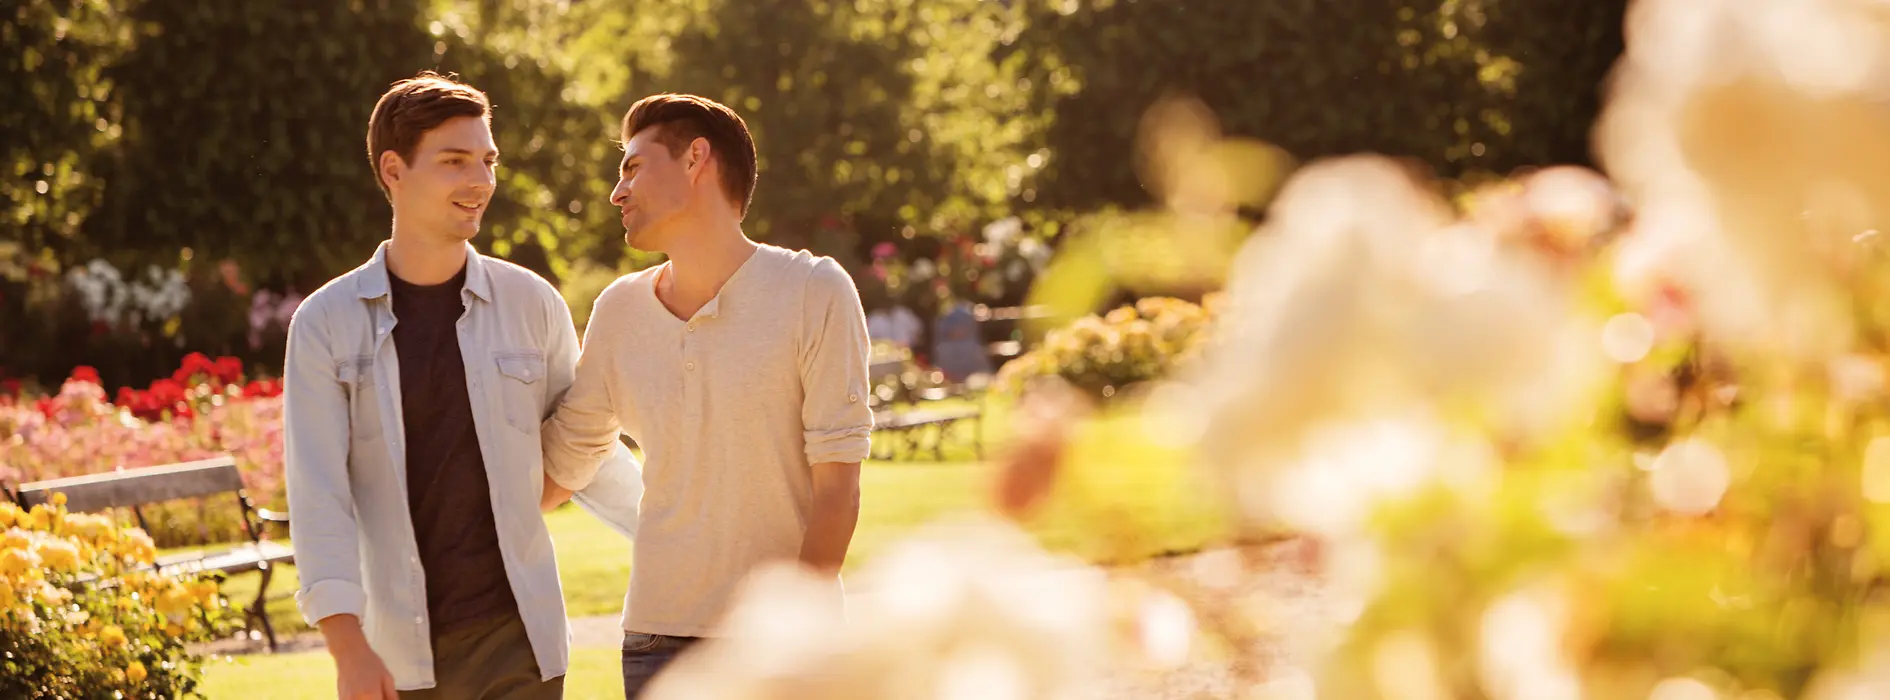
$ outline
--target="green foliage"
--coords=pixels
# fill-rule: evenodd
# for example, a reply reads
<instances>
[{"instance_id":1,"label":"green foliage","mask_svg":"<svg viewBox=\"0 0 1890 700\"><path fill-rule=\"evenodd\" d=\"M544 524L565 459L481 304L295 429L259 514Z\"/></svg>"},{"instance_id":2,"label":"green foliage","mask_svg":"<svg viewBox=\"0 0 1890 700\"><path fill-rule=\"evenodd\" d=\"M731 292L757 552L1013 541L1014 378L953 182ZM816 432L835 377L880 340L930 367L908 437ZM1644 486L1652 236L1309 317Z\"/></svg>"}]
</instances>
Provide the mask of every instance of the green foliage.
<instances>
[{"instance_id":1,"label":"green foliage","mask_svg":"<svg viewBox=\"0 0 1890 700\"><path fill-rule=\"evenodd\" d=\"M610 64L628 67L624 72L595 78L601 85L623 85L617 116L637 97L665 91L694 92L722 101L741 113L756 137L761 177L746 227L752 234L786 245L807 245L825 220L860 232L869 240L894 240L906 229L929 234L963 234L992 218L1026 186L1035 134L1044 123L1044 111L1030 106L1031 84L1019 80L1028 57L994 53L1020 30L1021 14L998 3L963 0L802 1L770 3L698 0L694 2L646 4L631 12L600 19L584 46L614 41Z\"/></svg>"},{"instance_id":2,"label":"green foliage","mask_svg":"<svg viewBox=\"0 0 1890 700\"><path fill-rule=\"evenodd\" d=\"M1125 0L1033 0L1015 50L1033 56L1026 77L1047 89L1034 92L1035 106L1054 111L1054 124L1043 139L1052 156L1038 188L1037 206L1083 212L1105 204L1139 205L1151 200L1124 157L1144 110L1168 93L1198 95L1221 117L1226 132L1263 139L1303 159L1368 150L1416 159L1450 176L1477 171L1505 172L1521 166L1588 161L1587 134L1600 103L1600 84L1620 51L1624 0L1372 0L1365 2L1136 2Z\"/></svg>"},{"instance_id":3,"label":"green foliage","mask_svg":"<svg viewBox=\"0 0 1890 700\"><path fill-rule=\"evenodd\" d=\"M103 73L126 45L128 22L116 4L107 0L11 0L0 4L0 46L8 47L0 61L0 144L0 280L21 280L29 263L68 249L97 202L103 182L94 172L95 159L112 145L121 132L111 105L113 85Z\"/></svg>"},{"instance_id":4,"label":"green foliage","mask_svg":"<svg viewBox=\"0 0 1890 700\"><path fill-rule=\"evenodd\" d=\"M201 3L139 2L130 7L138 39L108 74L119 87L125 127L120 149L100 173L108 184L100 210L87 222L88 242L95 253L188 248L212 259L234 258L250 271L280 271L320 281L363 260L388 230L388 206L373 180L365 155L366 122L375 100L388 84L435 64L412 2L377 0L305 5L213 0Z\"/></svg>"}]
</instances>

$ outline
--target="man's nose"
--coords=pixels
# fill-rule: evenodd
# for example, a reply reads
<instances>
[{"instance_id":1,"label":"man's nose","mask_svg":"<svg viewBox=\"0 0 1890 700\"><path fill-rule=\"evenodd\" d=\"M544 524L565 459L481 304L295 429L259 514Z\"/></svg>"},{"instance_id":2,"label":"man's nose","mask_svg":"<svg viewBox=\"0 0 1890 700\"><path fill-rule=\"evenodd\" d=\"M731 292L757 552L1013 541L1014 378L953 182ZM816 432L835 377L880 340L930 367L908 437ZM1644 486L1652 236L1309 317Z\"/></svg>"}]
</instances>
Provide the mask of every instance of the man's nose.
<instances>
[{"instance_id":1,"label":"man's nose","mask_svg":"<svg viewBox=\"0 0 1890 700\"><path fill-rule=\"evenodd\" d=\"M622 207L630 194L627 182L620 180L613 189L610 197L610 201L614 206Z\"/></svg>"}]
</instances>

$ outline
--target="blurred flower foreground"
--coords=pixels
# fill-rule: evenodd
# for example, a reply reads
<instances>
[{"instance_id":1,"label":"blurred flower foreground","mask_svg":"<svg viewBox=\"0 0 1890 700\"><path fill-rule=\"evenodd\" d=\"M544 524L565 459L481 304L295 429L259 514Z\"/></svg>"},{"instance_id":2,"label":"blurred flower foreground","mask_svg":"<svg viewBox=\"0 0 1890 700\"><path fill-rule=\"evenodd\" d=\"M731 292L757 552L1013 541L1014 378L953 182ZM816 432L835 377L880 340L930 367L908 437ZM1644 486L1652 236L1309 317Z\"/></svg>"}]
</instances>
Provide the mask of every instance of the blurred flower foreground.
<instances>
[{"instance_id":1,"label":"blurred flower foreground","mask_svg":"<svg viewBox=\"0 0 1890 700\"><path fill-rule=\"evenodd\" d=\"M1307 164L1285 181L1233 264L1210 344L1143 405L1175 426L1194 426L1199 460L1243 530L1304 532L1338 610L1327 634L1289 636L1305 667L1241 662L1240 635L1273 627L1278 610L1151 577L1121 576L1048 556L1004 522L957 526L920 538L850 585L866 591L839 625L822 589L783 571L756 579L734 624L749 638L704 646L658 688L658 698L1089 698L1101 669L1160 668L1188 656L1218 654L1237 669L1236 697L1740 700L1890 698L1890 397L1884 390L1890 323L1883 239L1890 207L1890 6L1864 0L1640 0L1628 15L1629 43L1595 139L1606 173L1548 167L1457 193L1387 159L1361 156ZM1226 189L1205 176L1168 179L1189 192L1166 192L1176 222L1205 221L1200 198ZM1236 555L1224 575L1262 577L1270 565Z\"/></svg>"}]
</instances>

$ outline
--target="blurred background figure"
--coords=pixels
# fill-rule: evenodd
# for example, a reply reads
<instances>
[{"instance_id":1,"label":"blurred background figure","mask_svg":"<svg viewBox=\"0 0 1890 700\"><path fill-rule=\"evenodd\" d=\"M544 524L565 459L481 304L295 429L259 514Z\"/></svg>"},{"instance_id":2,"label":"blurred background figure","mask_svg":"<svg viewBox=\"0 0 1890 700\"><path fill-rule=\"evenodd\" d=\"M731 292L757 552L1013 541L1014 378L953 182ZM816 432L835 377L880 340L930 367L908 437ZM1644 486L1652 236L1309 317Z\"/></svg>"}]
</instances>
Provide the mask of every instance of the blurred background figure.
<instances>
[{"instance_id":1,"label":"blurred background figure","mask_svg":"<svg viewBox=\"0 0 1890 700\"><path fill-rule=\"evenodd\" d=\"M948 383L962 383L976 375L992 373L993 368L980 332L979 324L969 303L961 300L956 302L934 322L933 364L944 373Z\"/></svg>"}]
</instances>

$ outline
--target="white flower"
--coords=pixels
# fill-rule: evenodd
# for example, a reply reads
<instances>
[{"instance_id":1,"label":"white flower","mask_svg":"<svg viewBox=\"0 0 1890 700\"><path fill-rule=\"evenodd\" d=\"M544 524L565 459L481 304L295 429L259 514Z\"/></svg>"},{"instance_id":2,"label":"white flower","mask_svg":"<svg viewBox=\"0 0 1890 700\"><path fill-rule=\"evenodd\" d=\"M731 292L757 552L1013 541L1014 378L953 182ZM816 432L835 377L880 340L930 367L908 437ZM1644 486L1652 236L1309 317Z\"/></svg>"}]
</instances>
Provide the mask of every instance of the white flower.
<instances>
[{"instance_id":1,"label":"white flower","mask_svg":"<svg viewBox=\"0 0 1890 700\"><path fill-rule=\"evenodd\" d=\"M1085 697L1105 668L1107 637L1105 581L1101 570L1043 553L1026 534L998 523L937 524L886 552L858 577L859 592L848 597L845 625L831 623L833 582L817 580L797 567L767 568L746 581L723 629L671 665L649 688L652 700L711 697L726 700L777 698L997 699L1038 700Z\"/></svg>"},{"instance_id":2,"label":"white flower","mask_svg":"<svg viewBox=\"0 0 1890 700\"><path fill-rule=\"evenodd\" d=\"M1575 313L1567 290L1545 261L1495 245L1493 233L1453 221L1446 203L1388 160L1358 156L1310 165L1288 182L1261 230L1233 262L1226 313L1196 377L1210 417L1203 443L1213 464L1236 471L1233 493L1268 493L1275 489L1270 471L1323 459L1320 433L1330 426L1344 426L1473 407L1490 417L1506 435L1527 436L1585 408L1584 392L1602 368L1598 324ZM1351 488L1353 476L1305 475L1295 489ZM1337 528L1358 514L1341 509L1307 516ZM1268 499L1244 498L1246 513Z\"/></svg>"},{"instance_id":3,"label":"white flower","mask_svg":"<svg viewBox=\"0 0 1890 700\"><path fill-rule=\"evenodd\" d=\"M985 241L995 248L1004 248L1021 236L1023 227L1021 220L1016 217L1007 217L990 223L983 229L983 237Z\"/></svg>"},{"instance_id":4,"label":"white flower","mask_svg":"<svg viewBox=\"0 0 1890 700\"><path fill-rule=\"evenodd\" d=\"M1890 68L1890 16L1859 0L1641 0L1628 15L1629 46L1618 69L1610 102L1597 127L1596 146L1611 176L1625 187L1640 209L1681 230L1686 252L1675 263L1674 276L1700 298L1702 328L1713 338L1813 361L1842 350L1852 339L1847 291L1875 268L1868 241L1890 224L1890 145L1881 109Z\"/></svg>"}]
</instances>

